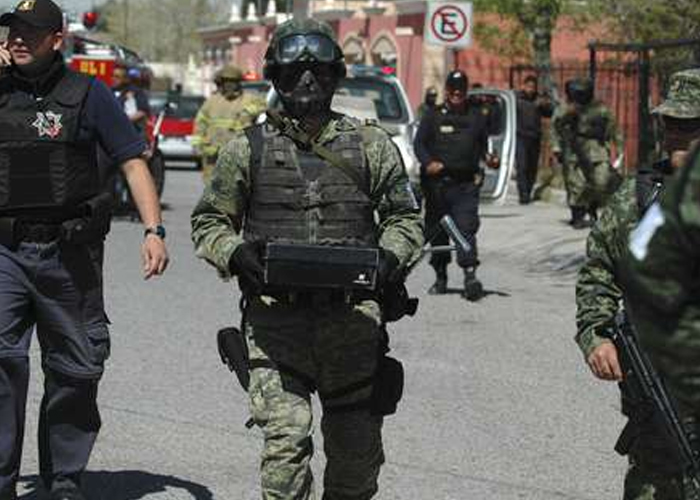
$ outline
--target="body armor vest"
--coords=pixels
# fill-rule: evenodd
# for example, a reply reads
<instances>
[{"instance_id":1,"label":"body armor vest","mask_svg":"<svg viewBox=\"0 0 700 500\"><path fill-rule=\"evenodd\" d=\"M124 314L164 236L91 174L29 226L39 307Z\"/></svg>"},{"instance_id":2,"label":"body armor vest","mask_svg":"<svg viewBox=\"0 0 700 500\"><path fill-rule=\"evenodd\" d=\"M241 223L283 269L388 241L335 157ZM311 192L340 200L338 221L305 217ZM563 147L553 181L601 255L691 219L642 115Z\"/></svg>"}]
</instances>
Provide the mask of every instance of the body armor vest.
<instances>
[{"instance_id":1,"label":"body armor vest","mask_svg":"<svg viewBox=\"0 0 700 500\"><path fill-rule=\"evenodd\" d=\"M349 131L339 136L326 146L336 154L341 156L362 175L366 188L360 186L339 168L329 164L312 152L300 150L293 140L280 134L267 124L250 128L246 130L251 146L251 179L252 191L244 226L244 238L250 241L257 240L304 244L373 247L377 244L373 205L367 194L369 184L368 171L359 130Z\"/></svg>"},{"instance_id":2,"label":"body armor vest","mask_svg":"<svg viewBox=\"0 0 700 500\"><path fill-rule=\"evenodd\" d=\"M99 190L98 168L96 161L96 147L94 142L79 141L80 119L92 79L67 69L51 91L41 100L15 88L11 78L4 79L0 85L0 214L39 213L43 217L59 219L69 217L78 204L96 195Z\"/></svg>"},{"instance_id":3,"label":"body armor vest","mask_svg":"<svg viewBox=\"0 0 700 500\"><path fill-rule=\"evenodd\" d=\"M445 173L456 180L471 181L479 171L479 161L486 147L487 135L487 122L477 107L471 106L466 113L454 113L441 106L435 114L434 144L432 150L432 154L445 165Z\"/></svg>"}]
</instances>

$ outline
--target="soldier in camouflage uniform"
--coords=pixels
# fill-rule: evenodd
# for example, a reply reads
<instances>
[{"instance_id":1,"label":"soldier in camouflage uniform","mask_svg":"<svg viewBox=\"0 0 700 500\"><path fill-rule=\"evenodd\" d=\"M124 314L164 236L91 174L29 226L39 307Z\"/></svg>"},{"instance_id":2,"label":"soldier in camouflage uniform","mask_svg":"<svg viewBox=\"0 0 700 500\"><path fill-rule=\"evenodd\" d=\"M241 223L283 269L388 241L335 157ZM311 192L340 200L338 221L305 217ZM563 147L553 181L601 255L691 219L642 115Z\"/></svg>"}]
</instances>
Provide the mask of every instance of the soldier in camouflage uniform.
<instances>
[{"instance_id":1,"label":"soldier in camouflage uniform","mask_svg":"<svg viewBox=\"0 0 700 500\"><path fill-rule=\"evenodd\" d=\"M585 79L567 81L566 88L567 103L556 110L553 120L552 132L552 151L557 162L562 165L568 203L572 214L571 225L578 230L587 227L597 219L597 209L603 206L619 184L619 177L611 163L611 147L615 142L618 156L622 151L622 142L611 111L600 102L593 99L594 91L592 81Z\"/></svg>"},{"instance_id":2,"label":"soldier in camouflage uniform","mask_svg":"<svg viewBox=\"0 0 700 500\"><path fill-rule=\"evenodd\" d=\"M625 481L624 500L680 500L690 498L684 491L683 477L673 459L674 451L658 428L646 418L648 414L636 405L626 391L615 345L610 341L612 326L625 293L620 278L621 261L625 254L630 234L639 221L641 215L658 197L672 169L678 168L687 152L691 137L681 132L694 125L696 132L700 131L697 122L700 118L700 101L689 107L688 103L700 96L700 71L673 74L671 88L667 100L654 111L662 119L666 129L664 149L669 158L654 164L652 170L641 169L636 177L627 178L613 196L589 235L587 243L587 260L580 271L576 289L578 331L576 340L595 376L601 379L621 381L622 411L630 419L616 449L628 455L630 464ZM698 93L694 94L691 87L677 84L687 79L694 81Z\"/></svg>"},{"instance_id":3,"label":"soldier in camouflage uniform","mask_svg":"<svg viewBox=\"0 0 700 500\"><path fill-rule=\"evenodd\" d=\"M345 70L342 52L329 25L308 19L288 21L276 29L266 54L265 73L280 95L284 110L281 116L268 111L268 122L240 133L222 150L209 185L192 214L192 235L198 256L213 264L225 279L237 275L245 297L245 328L250 356L250 408L255 423L263 430L264 444L261 468L263 499L316 499L310 464L313 449L311 393L318 392L323 408L321 424L327 461L323 500L367 500L377 493L379 469L384 461L381 436L383 418L370 405L383 335L382 308L376 300L351 294L325 291L265 290L261 246L270 241L290 243L380 248L379 283L385 283L418 257L423 241L421 217L399 154L386 131L330 111L332 95ZM335 162L339 156L363 179L359 183Z\"/></svg>"},{"instance_id":4,"label":"soldier in camouflage uniform","mask_svg":"<svg viewBox=\"0 0 700 500\"><path fill-rule=\"evenodd\" d=\"M214 80L218 91L206 100L197 114L194 126L193 145L201 158L203 179L206 183L210 177L220 151L233 137L235 133L254 123L256 119L265 109L266 105L264 99L244 93L241 84L243 73L237 66L226 66L217 72Z\"/></svg>"}]
</instances>

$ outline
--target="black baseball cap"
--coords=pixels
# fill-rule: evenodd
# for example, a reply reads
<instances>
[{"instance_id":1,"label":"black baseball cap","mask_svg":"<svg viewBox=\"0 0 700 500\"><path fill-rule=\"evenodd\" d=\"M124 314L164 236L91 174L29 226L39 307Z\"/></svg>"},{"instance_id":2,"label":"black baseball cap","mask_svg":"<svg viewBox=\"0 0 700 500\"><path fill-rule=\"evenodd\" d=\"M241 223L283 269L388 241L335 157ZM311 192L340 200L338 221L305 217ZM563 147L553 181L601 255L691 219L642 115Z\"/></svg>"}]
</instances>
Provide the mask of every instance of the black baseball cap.
<instances>
[{"instance_id":1,"label":"black baseball cap","mask_svg":"<svg viewBox=\"0 0 700 500\"><path fill-rule=\"evenodd\" d=\"M467 75L463 71L459 70L454 70L448 74L445 84L446 88L452 91L458 91L467 92L468 86L469 81Z\"/></svg>"},{"instance_id":2,"label":"black baseball cap","mask_svg":"<svg viewBox=\"0 0 700 500\"><path fill-rule=\"evenodd\" d=\"M0 18L0 26L9 26L13 20L19 20L38 28L43 28L52 29L56 31L61 31L63 27L63 13L60 7L51 0L21 0L12 12L5 13Z\"/></svg>"}]
</instances>

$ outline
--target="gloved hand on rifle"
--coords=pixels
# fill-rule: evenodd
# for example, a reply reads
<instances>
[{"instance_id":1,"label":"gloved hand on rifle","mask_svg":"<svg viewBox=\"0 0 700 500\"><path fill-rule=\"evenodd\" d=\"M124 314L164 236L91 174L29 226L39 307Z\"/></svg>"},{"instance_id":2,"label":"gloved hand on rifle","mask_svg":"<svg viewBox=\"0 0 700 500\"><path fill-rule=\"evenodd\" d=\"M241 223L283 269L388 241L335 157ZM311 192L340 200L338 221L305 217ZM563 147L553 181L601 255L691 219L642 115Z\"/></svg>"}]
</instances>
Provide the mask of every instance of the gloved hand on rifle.
<instances>
[{"instance_id":1,"label":"gloved hand on rifle","mask_svg":"<svg viewBox=\"0 0 700 500\"><path fill-rule=\"evenodd\" d=\"M258 295L262 292L264 281L263 252L265 247L265 243L259 241L246 241L239 245L234 251L229 262L229 269L231 273L238 276L240 288L245 294Z\"/></svg>"}]
</instances>

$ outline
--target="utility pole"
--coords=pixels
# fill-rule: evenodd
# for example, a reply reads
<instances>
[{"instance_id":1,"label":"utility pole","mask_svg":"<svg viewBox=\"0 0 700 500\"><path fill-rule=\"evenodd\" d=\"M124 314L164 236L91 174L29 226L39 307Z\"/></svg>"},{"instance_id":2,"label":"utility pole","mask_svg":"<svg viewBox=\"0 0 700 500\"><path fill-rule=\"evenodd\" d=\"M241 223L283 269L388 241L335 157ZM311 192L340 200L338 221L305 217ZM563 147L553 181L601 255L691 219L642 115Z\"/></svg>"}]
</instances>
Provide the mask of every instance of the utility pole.
<instances>
[{"instance_id":1,"label":"utility pole","mask_svg":"<svg viewBox=\"0 0 700 500\"><path fill-rule=\"evenodd\" d=\"M128 46L129 36L129 0L123 0L124 4L124 9L123 7L124 15L124 44Z\"/></svg>"},{"instance_id":2,"label":"utility pole","mask_svg":"<svg viewBox=\"0 0 700 500\"><path fill-rule=\"evenodd\" d=\"M309 0L294 0L293 5L293 18L309 18Z\"/></svg>"}]
</instances>

